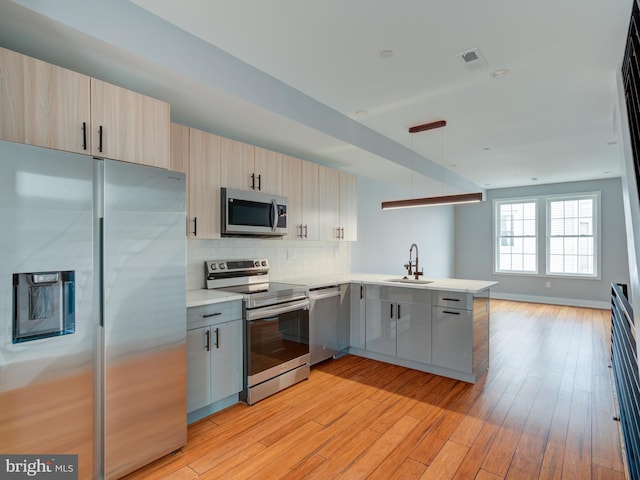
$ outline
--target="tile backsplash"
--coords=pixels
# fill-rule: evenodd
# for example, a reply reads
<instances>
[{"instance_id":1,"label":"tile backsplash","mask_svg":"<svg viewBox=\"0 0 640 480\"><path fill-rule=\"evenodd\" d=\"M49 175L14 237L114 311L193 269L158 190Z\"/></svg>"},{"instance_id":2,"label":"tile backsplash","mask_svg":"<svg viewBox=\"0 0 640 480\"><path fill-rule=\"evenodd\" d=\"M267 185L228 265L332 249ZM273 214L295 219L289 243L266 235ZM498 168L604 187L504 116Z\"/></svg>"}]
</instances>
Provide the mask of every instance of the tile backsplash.
<instances>
[{"instance_id":1,"label":"tile backsplash","mask_svg":"<svg viewBox=\"0 0 640 480\"><path fill-rule=\"evenodd\" d=\"M204 261L220 259L243 259L266 258L270 264L270 279L274 281L284 281L291 278L338 273L339 274L350 272L351 260L351 242L329 242L270 239L232 238L215 240L199 240L191 239L187 240L187 289L197 289L204 288Z\"/></svg>"}]
</instances>

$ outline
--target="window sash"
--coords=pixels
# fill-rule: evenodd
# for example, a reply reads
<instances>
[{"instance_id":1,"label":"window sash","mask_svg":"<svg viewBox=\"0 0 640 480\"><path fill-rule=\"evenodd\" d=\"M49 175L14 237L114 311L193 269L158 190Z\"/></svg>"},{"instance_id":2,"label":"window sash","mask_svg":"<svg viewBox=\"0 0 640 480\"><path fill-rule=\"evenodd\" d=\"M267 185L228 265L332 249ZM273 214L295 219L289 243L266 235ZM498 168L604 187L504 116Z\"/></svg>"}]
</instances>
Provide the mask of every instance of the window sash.
<instances>
[{"instance_id":1,"label":"window sash","mask_svg":"<svg viewBox=\"0 0 640 480\"><path fill-rule=\"evenodd\" d=\"M537 235L537 201L529 199L519 199L515 200L503 200L495 202L494 218L495 223L494 262L494 269L496 273L510 273L533 274L538 272Z\"/></svg>"},{"instance_id":2,"label":"window sash","mask_svg":"<svg viewBox=\"0 0 640 480\"><path fill-rule=\"evenodd\" d=\"M546 275L571 276L593 278L598 276L598 260L599 240L597 228L598 224L599 195L597 192L577 195L547 198L547 232Z\"/></svg>"}]
</instances>

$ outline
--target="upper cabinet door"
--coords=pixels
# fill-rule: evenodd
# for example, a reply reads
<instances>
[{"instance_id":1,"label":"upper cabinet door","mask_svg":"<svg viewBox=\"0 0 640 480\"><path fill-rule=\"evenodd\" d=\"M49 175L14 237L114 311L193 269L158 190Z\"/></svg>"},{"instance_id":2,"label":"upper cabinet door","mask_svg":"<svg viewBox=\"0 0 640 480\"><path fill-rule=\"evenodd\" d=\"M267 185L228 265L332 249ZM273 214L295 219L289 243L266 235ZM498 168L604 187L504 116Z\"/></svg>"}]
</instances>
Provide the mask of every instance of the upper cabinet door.
<instances>
[{"instance_id":1,"label":"upper cabinet door","mask_svg":"<svg viewBox=\"0 0 640 480\"><path fill-rule=\"evenodd\" d=\"M24 99L25 143L32 145L78 153L89 154L91 150L89 134L90 110L90 77L30 57L24 56L24 75L25 95Z\"/></svg>"},{"instance_id":2,"label":"upper cabinet door","mask_svg":"<svg viewBox=\"0 0 640 480\"><path fill-rule=\"evenodd\" d=\"M259 190L266 193L277 195L286 196L285 189L286 178L285 173L285 160L282 154L259 147L255 147L254 179L258 178L255 183L255 190Z\"/></svg>"},{"instance_id":3,"label":"upper cabinet door","mask_svg":"<svg viewBox=\"0 0 640 480\"><path fill-rule=\"evenodd\" d=\"M320 232L319 221L319 165L308 161L302 161L302 238L309 240L320 240L319 230Z\"/></svg>"},{"instance_id":4,"label":"upper cabinet door","mask_svg":"<svg viewBox=\"0 0 640 480\"><path fill-rule=\"evenodd\" d=\"M188 183L189 201L189 237L194 238L207 239L220 238L220 171L221 163L220 159L222 138L216 135L190 128L189 185Z\"/></svg>"},{"instance_id":5,"label":"upper cabinet door","mask_svg":"<svg viewBox=\"0 0 640 480\"><path fill-rule=\"evenodd\" d=\"M341 239L349 241L357 241L357 176L341 171L340 174L340 209Z\"/></svg>"},{"instance_id":6,"label":"upper cabinet door","mask_svg":"<svg viewBox=\"0 0 640 480\"><path fill-rule=\"evenodd\" d=\"M25 137L24 102L25 100L24 75L24 68L23 55L0 47L0 139L20 143L25 143Z\"/></svg>"},{"instance_id":7,"label":"upper cabinet door","mask_svg":"<svg viewBox=\"0 0 640 480\"><path fill-rule=\"evenodd\" d=\"M319 240L337 240L341 238L340 221L340 171L322 166L318 166L319 192Z\"/></svg>"},{"instance_id":8,"label":"upper cabinet door","mask_svg":"<svg viewBox=\"0 0 640 480\"><path fill-rule=\"evenodd\" d=\"M303 193L302 180L302 169L303 161L297 158L286 155L283 159L284 166L283 168L286 173L284 177L284 190L283 195L287 196L287 223L288 231L285 239L298 239L303 238L303 228L302 197Z\"/></svg>"},{"instance_id":9,"label":"upper cabinet door","mask_svg":"<svg viewBox=\"0 0 640 480\"><path fill-rule=\"evenodd\" d=\"M170 108L168 103L91 78L92 154L96 156L163 168L169 168L170 119Z\"/></svg>"},{"instance_id":10,"label":"upper cabinet door","mask_svg":"<svg viewBox=\"0 0 640 480\"><path fill-rule=\"evenodd\" d=\"M222 143L221 172L221 187L245 190L257 189L260 180L254 173L254 163L255 147L251 145L226 138L221 137Z\"/></svg>"}]
</instances>

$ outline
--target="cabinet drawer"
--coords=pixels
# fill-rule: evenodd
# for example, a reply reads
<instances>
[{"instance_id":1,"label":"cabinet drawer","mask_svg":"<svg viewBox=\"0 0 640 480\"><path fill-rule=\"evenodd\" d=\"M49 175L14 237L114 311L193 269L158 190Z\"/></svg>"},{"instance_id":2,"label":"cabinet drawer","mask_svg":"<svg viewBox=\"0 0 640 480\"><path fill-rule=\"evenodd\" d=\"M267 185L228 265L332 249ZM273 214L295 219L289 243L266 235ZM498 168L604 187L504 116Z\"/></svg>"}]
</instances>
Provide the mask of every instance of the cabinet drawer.
<instances>
[{"instance_id":1,"label":"cabinet drawer","mask_svg":"<svg viewBox=\"0 0 640 480\"><path fill-rule=\"evenodd\" d=\"M242 301L234 301L232 302L225 302L193 307L187 309L187 330L239 319L242 317Z\"/></svg>"},{"instance_id":2,"label":"cabinet drawer","mask_svg":"<svg viewBox=\"0 0 640 480\"><path fill-rule=\"evenodd\" d=\"M442 291L432 291L432 301L434 306L439 306L446 307L469 310L472 310L473 306L473 296L474 295L462 292Z\"/></svg>"}]
</instances>

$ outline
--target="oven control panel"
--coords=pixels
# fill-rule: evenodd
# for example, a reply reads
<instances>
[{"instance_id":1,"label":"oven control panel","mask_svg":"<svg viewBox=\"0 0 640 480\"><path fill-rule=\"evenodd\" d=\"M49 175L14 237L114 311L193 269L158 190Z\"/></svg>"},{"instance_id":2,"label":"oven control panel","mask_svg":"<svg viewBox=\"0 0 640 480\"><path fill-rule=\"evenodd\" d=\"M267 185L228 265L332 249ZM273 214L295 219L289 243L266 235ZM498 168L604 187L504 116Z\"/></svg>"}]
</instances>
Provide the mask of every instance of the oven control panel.
<instances>
[{"instance_id":1,"label":"oven control panel","mask_svg":"<svg viewBox=\"0 0 640 480\"><path fill-rule=\"evenodd\" d=\"M215 288L225 288L233 286L257 283L264 283L268 281L269 262L265 259L242 259L240 260L213 260L205 261L205 282L208 289Z\"/></svg>"},{"instance_id":2,"label":"oven control panel","mask_svg":"<svg viewBox=\"0 0 640 480\"><path fill-rule=\"evenodd\" d=\"M269 268L268 260L264 259L259 259L255 260L213 260L205 261L205 267L206 271L211 273L218 272L234 272L240 274L244 272L248 273L263 270L268 270Z\"/></svg>"}]
</instances>

